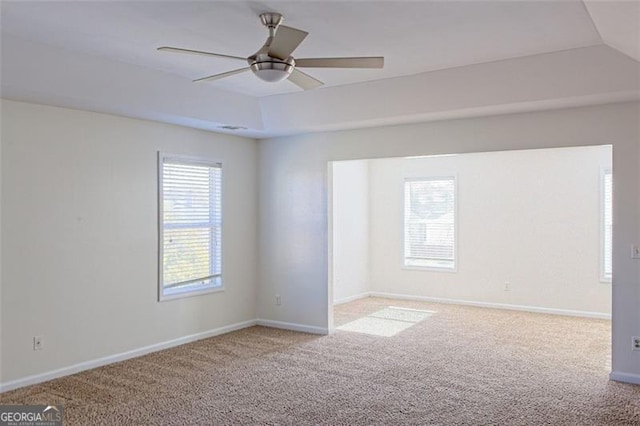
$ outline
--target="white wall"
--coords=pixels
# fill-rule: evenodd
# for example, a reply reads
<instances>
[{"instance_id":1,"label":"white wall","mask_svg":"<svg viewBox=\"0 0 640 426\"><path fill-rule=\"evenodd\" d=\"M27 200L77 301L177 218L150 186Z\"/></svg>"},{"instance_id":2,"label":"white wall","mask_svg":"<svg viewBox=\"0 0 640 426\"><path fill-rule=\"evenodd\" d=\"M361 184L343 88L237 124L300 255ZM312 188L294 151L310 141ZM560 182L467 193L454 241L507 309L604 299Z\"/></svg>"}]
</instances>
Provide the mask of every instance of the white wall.
<instances>
[{"instance_id":1,"label":"white wall","mask_svg":"<svg viewBox=\"0 0 640 426\"><path fill-rule=\"evenodd\" d=\"M235 323L255 319L257 244L256 141L150 122L93 113L7 101L2 102L2 319L2 383ZM157 302L157 150L173 153L210 157L224 161L224 221L223 276L226 291L164 302ZM44 349L36 352L31 349L34 335L44 335Z\"/></svg>"},{"instance_id":2,"label":"white wall","mask_svg":"<svg viewBox=\"0 0 640 426\"><path fill-rule=\"evenodd\" d=\"M370 160L371 279L372 291L377 292L547 308L608 314L611 308L611 284L600 282L600 175L602 167L611 167L611 146L547 149L498 152L412 159L402 158ZM419 178L431 176L457 176L457 272L449 272L408 269L403 266L403 183L405 178ZM505 292L505 283L509 283L509 290Z\"/></svg>"},{"instance_id":3,"label":"white wall","mask_svg":"<svg viewBox=\"0 0 640 426\"><path fill-rule=\"evenodd\" d=\"M333 302L338 303L347 301L369 291L369 172L368 161L359 161L332 162L332 177L334 184L332 193L333 217L332 225L333 231Z\"/></svg>"},{"instance_id":4,"label":"white wall","mask_svg":"<svg viewBox=\"0 0 640 426\"><path fill-rule=\"evenodd\" d=\"M328 328L330 314L329 303L328 272L327 161L434 154L459 153L609 144L613 144L614 194L614 214L613 353L613 368L618 376L640 380L640 352L631 351L631 336L640 334L640 262L629 257L629 246L640 239L640 152L639 103L623 103L609 105L426 123L420 124L315 134L277 138L261 141L259 145L260 157L260 260L259 275L261 279L258 313L261 318ZM276 308L272 296L281 293L283 304Z\"/></svg>"},{"instance_id":5,"label":"white wall","mask_svg":"<svg viewBox=\"0 0 640 426\"><path fill-rule=\"evenodd\" d=\"M2 352L3 332L3 324L2 320L3 314L2 305L3 303L2 292L3 294L2 287L3 289L2 282L2 225L1 227L2 219L2 152L1 133L0 135L0 382L2 382L3 368L4 365ZM3 104L0 100L0 132L3 127L2 118L2 112Z\"/></svg>"},{"instance_id":6,"label":"white wall","mask_svg":"<svg viewBox=\"0 0 640 426\"><path fill-rule=\"evenodd\" d=\"M2 105L2 272L2 382L221 326L255 318L255 295L258 290L257 316L267 319L327 328L329 315L327 207L327 161L401 156L613 144L614 200L613 366L618 379L640 380L640 352L631 352L630 336L640 334L640 261L629 259L629 245L640 240L640 152L639 103L631 103L317 134L266 140L258 143L258 159L254 141L113 116L5 101ZM224 248L226 292L160 303L156 302L157 231L156 226L156 150L196 155L206 155L225 160L225 235L233 235ZM45 335L45 350L32 352L32 336ZM256 162L259 170L259 225L256 229ZM275 307L273 294L282 294L282 306Z\"/></svg>"}]
</instances>

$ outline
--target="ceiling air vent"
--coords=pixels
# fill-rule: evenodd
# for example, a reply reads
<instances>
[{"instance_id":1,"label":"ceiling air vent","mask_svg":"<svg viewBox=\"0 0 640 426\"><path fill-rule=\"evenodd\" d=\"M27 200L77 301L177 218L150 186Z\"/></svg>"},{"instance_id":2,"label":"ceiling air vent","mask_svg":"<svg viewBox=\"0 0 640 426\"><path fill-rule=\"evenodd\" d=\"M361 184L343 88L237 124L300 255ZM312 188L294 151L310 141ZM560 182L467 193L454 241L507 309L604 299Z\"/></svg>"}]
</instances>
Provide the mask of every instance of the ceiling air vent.
<instances>
[{"instance_id":1,"label":"ceiling air vent","mask_svg":"<svg viewBox=\"0 0 640 426\"><path fill-rule=\"evenodd\" d=\"M248 130L248 128L244 126L230 125L222 125L217 127L219 128L219 129L235 131L236 130Z\"/></svg>"}]
</instances>

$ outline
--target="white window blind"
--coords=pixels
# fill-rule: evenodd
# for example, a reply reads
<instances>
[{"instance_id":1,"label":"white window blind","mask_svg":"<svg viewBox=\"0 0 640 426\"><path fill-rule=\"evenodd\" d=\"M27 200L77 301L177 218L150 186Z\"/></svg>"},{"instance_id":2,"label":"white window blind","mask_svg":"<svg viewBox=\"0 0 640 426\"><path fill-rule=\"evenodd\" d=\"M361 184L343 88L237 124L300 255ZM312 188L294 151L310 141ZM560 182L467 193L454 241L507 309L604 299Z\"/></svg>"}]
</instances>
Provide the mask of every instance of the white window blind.
<instances>
[{"instance_id":1,"label":"white window blind","mask_svg":"<svg viewBox=\"0 0 640 426\"><path fill-rule=\"evenodd\" d=\"M612 174L611 170L604 170L602 177L602 228L602 279L605 281L610 281L612 277L612 230L613 226L612 205Z\"/></svg>"},{"instance_id":2,"label":"white window blind","mask_svg":"<svg viewBox=\"0 0 640 426\"><path fill-rule=\"evenodd\" d=\"M455 269L455 177L444 177L415 180L405 180L404 232L404 261L406 266L447 269Z\"/></svg>"},{"instance_id":3,"label":"white window blind","mask_svg":"<svg viewBox=\"0 0 640 426\"><path fill-rule=\"evenodd\" d=\"M160 299L221 288L222 284L222 210L221 206L222 174L222 164L177 157L170 157L160 155L161 234L160 239L161 249L160 264Z\"/></svg>"}]
</instances>

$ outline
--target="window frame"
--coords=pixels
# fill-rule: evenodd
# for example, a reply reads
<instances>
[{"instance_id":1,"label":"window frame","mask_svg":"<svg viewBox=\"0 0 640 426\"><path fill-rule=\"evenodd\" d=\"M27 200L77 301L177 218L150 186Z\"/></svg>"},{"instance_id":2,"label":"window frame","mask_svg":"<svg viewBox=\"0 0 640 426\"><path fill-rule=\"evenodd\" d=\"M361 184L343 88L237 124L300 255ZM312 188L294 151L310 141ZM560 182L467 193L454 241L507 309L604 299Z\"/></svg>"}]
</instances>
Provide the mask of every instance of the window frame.
<instances>
[{"instance_id":1,"label":"window frame","mask_svg":"<svg viewBox=\"0 0 640 426\"><path fill-rule=\"evenodd\" d=\"M224 164L222 160L203 157L167 153L158 151L157 160L158 214L157 218L158 234L158 302L196 296L211 293L220 292L225 290L224 282L223 243L224 231L223 233L224 213ZM221 267L219 285L175 292L171 294L165 294L164 282L164 179L163 166L166 160L173 161L179 163L197 165L220 168L220 250L219 254ZM213 259L211 252L209 257Z\"/></svg>"},{"instance_id":2,"label":"window frame","mask_svg":"<svg viewBox=\"0 0 640 426\"><path fill-rule=\"evenodd\" d=\"M600 282L606 284L612 283L613 267L613 253L611 253L611 273L607 274L605 266L606 262L605 260L606 256L605 251L606 244L605 243L607 231L606 229L605 210L606 191L605 184L606 186L605 178L607 174L611 175L611 200L613 204L613 171L611 166L602 166L600 169L599 184L599 191L600 195L599 199L600 209L600 222L599 226L600 232L600 245L599 249L600 267ZM611 249L613 252L613 229L611 233ZM613 216L612 219L612 227L613 228ZM612 215L613 213L613 206L612 204Z\"/></svg>"},{"instance_id":3,"label":"window frame","mask_svg":"<svg viewBox=\"0 0 640 426\"><path fill-rule=\"evenodd\" d=\"M459 268L458 231L458 222L459 218L458 207L459 202L458 177L455 172L450 174L436 175L417 177L405 177L402 182L402 212L401 217L402 223L401 232L402 236L401 259L401 269L407 270L424 271L452 273L457 273ZM432 181L437 180L446 180L453 179L454 207L454 219L453 223L454 229L453 254L453 267L409 265L406 262L406 225L405 218L406 196L406 182Z\"/></svg>"}]
</instances>

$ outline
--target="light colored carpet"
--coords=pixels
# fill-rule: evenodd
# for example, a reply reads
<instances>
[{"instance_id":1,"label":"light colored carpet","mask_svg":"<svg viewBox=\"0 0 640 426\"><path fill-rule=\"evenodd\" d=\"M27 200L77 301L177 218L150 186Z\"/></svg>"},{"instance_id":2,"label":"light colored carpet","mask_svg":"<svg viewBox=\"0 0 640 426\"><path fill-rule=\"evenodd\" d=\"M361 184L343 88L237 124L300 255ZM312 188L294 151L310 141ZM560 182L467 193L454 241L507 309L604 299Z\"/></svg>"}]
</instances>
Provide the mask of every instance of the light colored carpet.
<instances>
[{"instance_id":1,"label":"light colored carpet","mask_svg":"<svg viewBox=\"0 0 640 426\"><path fill-rule=\"evenodd\" d=\"M391 306L433 311L419 318L409 315L410 326L390 337L343 330L327 337L258 327L253 327L0 395L0 403L64 403L66 425L123 424L139 425L302 424L529 425L640 425L640 387L608 381L610 324L606 321L448 305L368 298L336 307L336 326L383 311L375 317L396 321L399 317L384 310Z\"/></svg>"}]
</instances>

